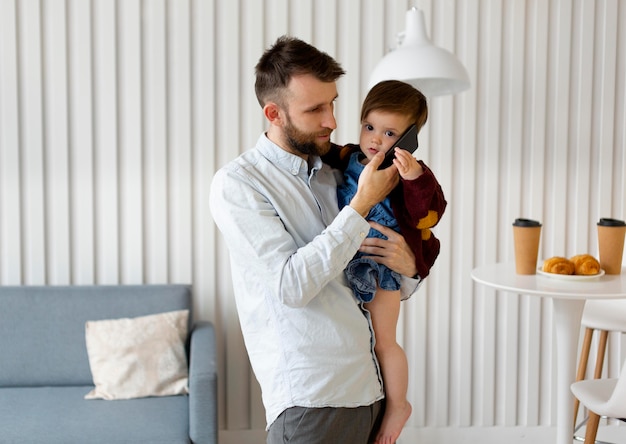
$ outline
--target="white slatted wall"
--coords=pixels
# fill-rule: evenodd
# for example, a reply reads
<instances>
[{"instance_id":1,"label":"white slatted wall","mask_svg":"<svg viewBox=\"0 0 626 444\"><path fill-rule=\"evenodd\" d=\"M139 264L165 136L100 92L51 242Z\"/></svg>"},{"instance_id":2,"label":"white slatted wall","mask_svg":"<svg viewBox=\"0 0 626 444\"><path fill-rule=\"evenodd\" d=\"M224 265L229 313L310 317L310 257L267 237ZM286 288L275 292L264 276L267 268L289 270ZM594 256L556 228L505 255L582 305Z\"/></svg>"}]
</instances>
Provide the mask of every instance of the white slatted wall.
<instances>
[{"instance_id":1,"label":"white slatted wall","mask_svg":"<svg viewBox=\"0 0 626 444\"><path fill-rule=\"evenodd\" d=\"M197 317L214 320L219 332L220 374L220 427L225 431L263 429L265 420L258 387L248 367L234 308L226 251L208 213L207 197L214 170L252 145L265 126L253 92L253 67L262 51L284 32L299 36L335 56L348 72L339 87L337 143L356 140L360 105L371 69L404 28L405 12L414 2L391 0L0 0L0 285L193 282ZM438 44L455 52L469 70L473 89L454 97L432 99L429 121L422 134L420 155L438 175L449 201L448 212L435 232L442 241L442 253L424 288L404 305L400 333L410 361L410 399L415 408L408 427L494 426L553 426L553 339L550 301L501 294L472 284L469 273L477 264L512 259L511 221L520 216L543 221L541 256L597 253L595 223L600 216L626 218L626 2L615 0L425 0L416 4L424 10L430 36ZM619 341L613 343L613 373L626 352Z\"/></svg>"}]
</instances>

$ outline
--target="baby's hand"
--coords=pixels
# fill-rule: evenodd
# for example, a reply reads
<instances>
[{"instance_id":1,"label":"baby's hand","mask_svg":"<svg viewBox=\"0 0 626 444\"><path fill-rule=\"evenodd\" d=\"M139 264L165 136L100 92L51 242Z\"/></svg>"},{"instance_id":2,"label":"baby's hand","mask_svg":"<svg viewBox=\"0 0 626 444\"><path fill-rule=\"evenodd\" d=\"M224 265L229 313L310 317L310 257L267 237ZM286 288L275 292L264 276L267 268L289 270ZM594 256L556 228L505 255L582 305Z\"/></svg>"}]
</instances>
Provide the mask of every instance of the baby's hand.
<instances>
[{"instance_id":1,"label":"baby's hand","mask_svg":"<svg viewBox=\"0 0 626 444\"><path fill-rule=\"evenodd\" d=\"M423 170L422 166L418 163L416 158L412 154L405 150L399 148L395 148L395 156L394 163L396 166L401 177L405 180L412 180L416 179L423 174Z\"/></svg>"}]
</instances>

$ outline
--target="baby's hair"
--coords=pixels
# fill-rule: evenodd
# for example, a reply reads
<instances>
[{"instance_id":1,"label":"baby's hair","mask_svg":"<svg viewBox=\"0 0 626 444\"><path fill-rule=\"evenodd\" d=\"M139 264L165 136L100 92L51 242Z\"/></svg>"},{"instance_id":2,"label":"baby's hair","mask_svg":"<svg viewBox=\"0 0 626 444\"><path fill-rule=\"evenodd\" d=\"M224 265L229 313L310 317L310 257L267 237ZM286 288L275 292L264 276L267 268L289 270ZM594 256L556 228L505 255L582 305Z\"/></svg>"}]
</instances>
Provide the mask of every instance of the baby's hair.
<instances>
[{"instance_id":1,"label":"baby's hair","mask_svg":"<svg viewBox=\"0 0 626 444\"><path fill-rule=\"evenodd\" d=\"M409 84L398 80L387 80L376 84L368 93L363 103L361 111L361 122L365 121L369 113L373 111L382 111L403 114L411 117L419 131L426 122L428 117L428 107L426 97L418 90Z\"/></svg>"}]
</instances>

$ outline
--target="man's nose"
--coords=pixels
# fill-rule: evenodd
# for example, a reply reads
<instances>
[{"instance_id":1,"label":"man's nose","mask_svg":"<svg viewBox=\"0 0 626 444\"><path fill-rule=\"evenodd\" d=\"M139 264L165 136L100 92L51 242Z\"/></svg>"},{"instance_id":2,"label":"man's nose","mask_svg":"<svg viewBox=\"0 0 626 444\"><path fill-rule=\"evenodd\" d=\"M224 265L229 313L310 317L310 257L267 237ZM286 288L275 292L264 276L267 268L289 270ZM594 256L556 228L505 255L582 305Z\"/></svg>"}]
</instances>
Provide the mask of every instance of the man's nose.
<instances>
[{"instance_id":1,"label":"man's nose","mask_svg":"<svg viewBox=\"0 0 626 444\"><path fill-rule=\"evenodd\" d=\"M333 129L333 130L337 128L336 120L333 112L329 112L325 117L323 126L327 128Z\"/></svg>"}]
</instances>

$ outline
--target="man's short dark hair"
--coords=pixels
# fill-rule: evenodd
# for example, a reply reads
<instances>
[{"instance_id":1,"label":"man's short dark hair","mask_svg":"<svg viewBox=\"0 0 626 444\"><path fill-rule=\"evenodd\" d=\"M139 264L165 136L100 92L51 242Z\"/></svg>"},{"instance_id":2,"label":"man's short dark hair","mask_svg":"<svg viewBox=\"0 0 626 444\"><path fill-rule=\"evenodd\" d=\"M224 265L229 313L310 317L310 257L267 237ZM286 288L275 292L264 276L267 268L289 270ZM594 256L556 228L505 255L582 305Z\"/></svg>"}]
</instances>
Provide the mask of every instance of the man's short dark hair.
<instances>
[{"instance_id":1,"label":"man's short dark hair","mask_svg":"<svg viewBox=\"0 0 626 444\"><path fill-rule=\"evenodd\" d=\"M255 90L258 101L262 107L269 101L281 102L285 90L293 76L309 74L324 82L333 82L346 73L339 64L339 63L326 53L299 39L287 36L280 36L272 46L266 50L259 60L255 68L256 77Z\"/></svg>"}]
</instances>

